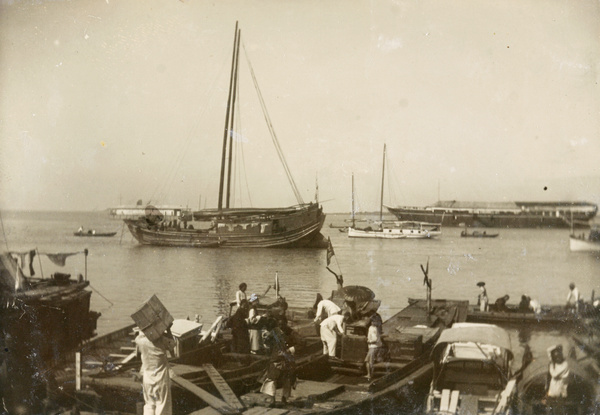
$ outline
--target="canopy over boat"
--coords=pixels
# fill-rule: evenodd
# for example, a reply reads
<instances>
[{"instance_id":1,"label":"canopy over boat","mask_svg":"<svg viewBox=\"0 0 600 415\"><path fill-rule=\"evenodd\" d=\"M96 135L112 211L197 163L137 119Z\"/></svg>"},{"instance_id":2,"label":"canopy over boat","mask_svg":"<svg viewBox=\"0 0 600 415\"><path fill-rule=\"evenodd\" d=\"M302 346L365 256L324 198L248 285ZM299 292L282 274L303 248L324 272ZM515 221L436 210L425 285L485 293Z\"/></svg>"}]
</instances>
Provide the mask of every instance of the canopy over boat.
<instances>
[{"instance_id":1,"label":"canopy over boat","mask_svg":"<svg viewBox=\"0 0 600 415\"><path fill-rule=\"evenodd\" d=\"M460 324L456 324L452 327L443 331L432 351L432 356L439 355L445 348L448 344L455 343L471 343L491 345L502 348L512 357L513 354L509 335L507 331L497 326L488 324L483 324L464 323Z\"/></svg>"}]
</instances>

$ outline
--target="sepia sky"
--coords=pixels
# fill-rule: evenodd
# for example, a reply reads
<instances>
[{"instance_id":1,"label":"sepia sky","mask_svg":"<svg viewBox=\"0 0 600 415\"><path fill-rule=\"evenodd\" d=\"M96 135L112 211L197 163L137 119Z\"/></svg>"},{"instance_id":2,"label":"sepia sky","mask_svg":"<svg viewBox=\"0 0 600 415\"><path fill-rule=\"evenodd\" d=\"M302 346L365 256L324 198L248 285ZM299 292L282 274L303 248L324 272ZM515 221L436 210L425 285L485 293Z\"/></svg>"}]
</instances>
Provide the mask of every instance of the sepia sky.
<instances>
[{"instance_id":1,"label":"sepia sky","mask_svg":"<svg viewBox=\"0 0 600 415\"><path fill-rule=\"evenodd\" d=\"M385 204L424 205L443 199L486 201L537 200L587 200L600 204L600 3L595 0L453 0L287 0L140 0L0 1L0 209L55 210L97 210L138 201L194 207L216 207L222 145L235 22L239 20L243 44L240 61L239 121L235 131L234 206L277 207L297 203L273 145L251 80L245 54L249 58L280 145L305 203L314 199L316 183L326 212L348 212L351 208L351 178L354 173L358 210L379 210L383 144L387 144Z\"/></svg>"}]
</instances>

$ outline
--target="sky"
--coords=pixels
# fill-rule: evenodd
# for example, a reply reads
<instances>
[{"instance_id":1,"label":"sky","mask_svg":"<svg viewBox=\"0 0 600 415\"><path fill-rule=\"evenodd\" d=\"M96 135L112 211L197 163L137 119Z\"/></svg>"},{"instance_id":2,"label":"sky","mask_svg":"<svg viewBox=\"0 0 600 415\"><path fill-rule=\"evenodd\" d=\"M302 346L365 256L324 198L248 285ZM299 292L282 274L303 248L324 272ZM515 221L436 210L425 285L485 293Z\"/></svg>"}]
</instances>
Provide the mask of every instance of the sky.
<instances>
[{"instance_id":1,"label":"sky","mask_svg":"<svg viewBox=\"0 0 600 415\"><path fill-rule=\"evenodd\" d=\"M216 207L235 23L239 22L242 40L233 183L232 206L286 207L297 203L275 149L250 76L250 62L279 144L304 202L320 199L326 212L350 212L353 175L356 211L379 211L384 143L387 147L384 192L384 204L422 206L441 200L504 201L586 200L600 204L600 4L595 0L453 0L287 0L146 0L0 1L0 209L80 211L99 210L138 202L189 207Z\"/></svg>"}]
</instances>

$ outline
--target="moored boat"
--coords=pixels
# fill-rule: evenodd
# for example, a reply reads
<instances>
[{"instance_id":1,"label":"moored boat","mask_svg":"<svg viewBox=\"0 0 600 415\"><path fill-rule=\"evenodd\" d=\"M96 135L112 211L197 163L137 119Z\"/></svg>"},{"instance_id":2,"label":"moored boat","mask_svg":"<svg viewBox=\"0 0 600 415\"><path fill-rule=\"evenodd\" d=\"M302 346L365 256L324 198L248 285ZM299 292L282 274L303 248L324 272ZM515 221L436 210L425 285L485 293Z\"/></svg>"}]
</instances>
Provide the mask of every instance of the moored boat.
<instances>
[{"instance_id":1,"label":"moored boat","mask_svg":"<svg viewBox=\"0 0 600 415\"><path fill-rule=\"evenodd\" d=\"M441 224L430 223L411 221L397 221L391 222L387 221L383 222L383 192L385 179L386 146L384 143L383 153L382 174L379 221L373 226L361 228L356 227L354 201L355 197L354 184L354 175L352 175L352 226L347 228L349 237L358 238L400 239L430 239L441 235Z\"/></svg>"},{"instance_id":2,"label":"moored boat","mask_svg":"<svg viewBox=\"0 0 600 415\"><path fill-rule=\"evenodd\" d=\"M462 230L460 236L463 237L484 238L494 238L499 236L499 233L488 233L485 231L480 232L475 230L476 231L469 232L465 230Z\"/></svg>"},{"instance_id":3,"label":"moored boat","mask_svg":"<svg viewBox=\"0 0 600 415\"><path fill-rule=\"evenodd\" d=\"M576 201L552 202L480 202L440 201L432 205L423 207L401 206L386 206L386 208L400 220L408 220L440 223L444 226L456 227L460 226L502 228L563 228L588 226L588 222L597 215L598 206L592 203Z\"/></svg>"},{"instance_id":4,"label":"moored boat","mask_svg":"<svg viewBox=\"0 0 600 415\"><path fill-rule=\"evenodd\" d=\"M48 258L55 266L65 266L66 258L76 255L84 256L87 263L88 249L79 252L57 253L45 253L35 250L0 254L0 312L2 316L0 323L0 340L5 351L4 362L0 369L7 372L0 375L0 389L4 407L10 413L41 413L44 408L44 402L53 392L53 372L79 345L95 336L97 320L100 314L90 310L90 301L92 292L88 290L89 282L86 275L55 272L48 274L50 267L40 257ZM33 258L37 256L39 267L34 267ZM42 275L41 279L35 275Z\"/></svg>"},{"instance_id":5,"label":"moored boat","mask_svg":"<svg viewBox=\"0 0 600 415\"><path fill-rule=\"evenodd\" d=\"M596 225L592 227L587 235L584 234L576 235L572 232L570 236L569 241L570 250L574 252L585 252L583 251L592 252L596 252L600 251L600 225Z\"/></svg>"},{"instance_id":6,"label":"moored boat","mask_svg":"<svg viewBox=\"0 0 600 415\"><path fill-rule=\"evenodd\" d=\"M296 205L278 208L234 208L230 200L233 192L232 186L233 138L238 134L234 128L234 120L238 87L240 32L236 23L229 91L222 148L218 203L218 208L193 211L191 219L186 217L167 221L159 210L150 208L146 215L137 219L124 219L132 235L142 244L182 247L222 247L233 248L246 247L255 248L294 247L324 247L324 239L320 232L325 219L325 214L318 202L305 203L292 177L277 139L257 85L255 84L273 141L297 201Z\"/></svg>"},{"instance_id":7,"label":"moored boat","mask_svg":"<svg viewBox=\"0 0 600 415\"><path fill-rule=\"evenodd\" d=\"M431 349L442 330L457 321L465 321L467 301L434 300L429 309L426 300L411 304L384 322L382 328L382 336L388 355L384 362L375 364L373 380L366 379L364 368L364 362L367 351L366 331L368 318L359 318L348 325L338 344L340 358L330 359L322 366L316 377L308 376L299 376L297 385L284 407L277 400L274 404L263 395L257 392L242 395L241 399L248 408L246 413L264 413L269 405L290 414L355 414L391 412L397 413L412 412L423 403L416 400L418 390L425 391L431 378L432 366L429 355ZM208 408L199 414L210 414L215 412Z\"/></svg>"},{"instance_id":8,"label":"moored boat","mask_svg":"<svg viewBox=\"0 0 600 415\"><path fill-rule=\"evenodd\" d=\"M98 232L94 230L90 230L86 231L78 231L74 232L74 236L81 237L110 237L114 236L118 233L116 232Z\"/></svg>"},{"instance_id":9,"label":"moored boat","mask_svg":"<svg viewBox=\"0 0 600 415\"><path fill-rule=\"evenodd\" d=\"M564 306L556 305L550 305L542 306L540 310L536 313L531 310L521 310L518 306L509 305L502 310L494 310L491 304L492 309L489 311L480 311L478 306L470 306L467 322L498 324L516 324L541 325L543 324L557 326L578 324L591 314L591 310L583 306L579 313L575 313L569 310L566 310Z\"/></svg>"},{"instance_id":10,"label":"moored boat","mask_svg":"<svg viewBox=\"0 0 600 415\"><path fill-rule=\"evenodd\" d=\"M513 356L509 334L499 326L484 324L460 323L442 332L432 352L434 364L433 378L427 400L425 414L510 414L514 406L517 394L516 379L512 378L511 367Z\"/></svg>"}]
</instances>

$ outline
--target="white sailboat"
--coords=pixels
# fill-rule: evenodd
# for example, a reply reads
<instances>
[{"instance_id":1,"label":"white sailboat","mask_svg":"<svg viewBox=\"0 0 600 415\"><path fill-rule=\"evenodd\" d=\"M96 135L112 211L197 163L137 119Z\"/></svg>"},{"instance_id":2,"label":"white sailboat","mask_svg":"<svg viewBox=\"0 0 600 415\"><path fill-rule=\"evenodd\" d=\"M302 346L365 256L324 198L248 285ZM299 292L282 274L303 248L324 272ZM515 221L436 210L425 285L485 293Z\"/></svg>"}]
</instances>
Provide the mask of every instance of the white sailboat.
<instances>
[{"instance_id":1,"label":"white sailboat","mask_svg":"<svg viewBox=\"0 0 600 415\"><path fill-rule=\"evenodd\" d=\"M429 239L441 235L441 224L434 224L422 222L410 221L403 221L383 222L383 198L385 174L386 146L384 143L383 153L382 172L381 188L380 211L379 222L376 223L376 228L368 227L360 229L356 227L354 197L355 193L354 186L354 175L352 175L352 225L348 229L348 237L367 238L396 239Z\"/></svg>"}]
</instances>

